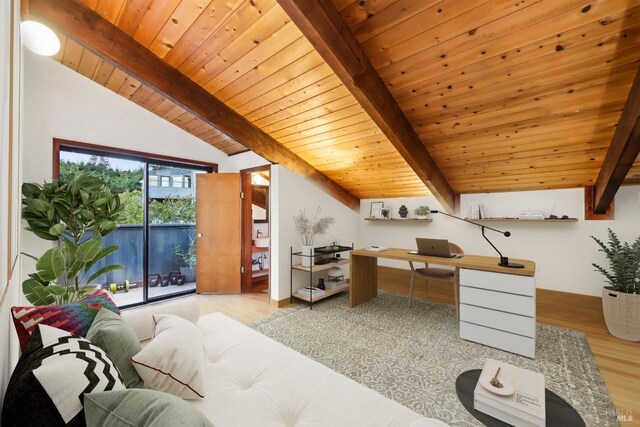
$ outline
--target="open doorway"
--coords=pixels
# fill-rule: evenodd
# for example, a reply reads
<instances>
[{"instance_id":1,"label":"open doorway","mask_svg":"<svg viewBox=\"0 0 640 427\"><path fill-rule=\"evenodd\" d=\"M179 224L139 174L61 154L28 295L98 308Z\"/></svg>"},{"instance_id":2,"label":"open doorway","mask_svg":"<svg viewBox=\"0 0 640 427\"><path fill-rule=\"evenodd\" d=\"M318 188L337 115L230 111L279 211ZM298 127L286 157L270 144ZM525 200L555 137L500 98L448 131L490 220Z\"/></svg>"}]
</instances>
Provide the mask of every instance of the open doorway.
<instances>
[{"instance_id":1,"label":"open doorway","mask_svg":"<svg viewBox=\"0 0 640 427\"><path fill-rule=\"evenodd\" d=\"M269 210L270 200L270 166L263 166L240 171L243 197L242 202L242 281L241 288L243 293L269 293L270 285L270 249L271 245L270 234L270 214Z\"/></svg>"}]
</instances>

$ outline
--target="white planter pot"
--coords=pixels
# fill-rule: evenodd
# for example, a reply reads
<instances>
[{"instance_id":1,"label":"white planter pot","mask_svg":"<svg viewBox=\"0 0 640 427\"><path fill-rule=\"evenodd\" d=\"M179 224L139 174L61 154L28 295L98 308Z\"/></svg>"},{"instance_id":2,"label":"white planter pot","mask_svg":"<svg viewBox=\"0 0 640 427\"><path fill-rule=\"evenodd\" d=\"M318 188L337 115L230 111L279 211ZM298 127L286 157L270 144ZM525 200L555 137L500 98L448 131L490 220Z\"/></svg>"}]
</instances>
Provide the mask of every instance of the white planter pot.
<instances>
[{"instance_id":1,"label":"white planter pot","mask_svg":"<svg viewBox=\"0 0 640 427\"><path fill-rule=\"evenodd\" d=\"M640 294L631 294L618 292L606 287L603 290L602 302L603 304L603 312L606 325L610 333L614 336L621 339L635 342L640 341Z\"/></svg>"},{"instance_id":2,"label":"white planter pot","mask_svg":"<svg viewBox=\"0 0 640 427\"><path fill-rule=\"evenodd\" d=\"M430 217L427 215L423 216L417 215L416 214L416 218L419 219L427 219Z\"/></svg>"},{"instance_id":3,"label":"white planter pot","mask_svg":"<svg viewBox=\"0 0 640 427\"><path fill-rule=\"evenodd\" d=\"M303 245L302 248L302 255L306 255L301 257L302 259L302 265L305 267L309 267L314 265L314 258L313 256L314 252L314 248L313 246L309 246Z\"/></svg>"}]
</instances>

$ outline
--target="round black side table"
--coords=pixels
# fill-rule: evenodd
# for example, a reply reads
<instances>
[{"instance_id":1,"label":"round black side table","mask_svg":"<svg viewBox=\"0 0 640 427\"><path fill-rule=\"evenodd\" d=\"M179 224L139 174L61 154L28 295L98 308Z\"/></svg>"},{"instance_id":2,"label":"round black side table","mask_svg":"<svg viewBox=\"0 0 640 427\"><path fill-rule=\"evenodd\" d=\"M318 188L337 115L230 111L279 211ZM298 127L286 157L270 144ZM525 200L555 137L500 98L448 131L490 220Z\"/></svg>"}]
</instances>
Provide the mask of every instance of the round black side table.
<instances>
[{"instance_id":1,"label":"round black side table","mask_svg":"<svg viewBox=\"0 0 640 427\"><path fill-rule=\"evenodd\" d=\"M467 411L486 426L491 427L508 427L511 425L474 409L474 391L478 381L481 371L480 369L463 372L456 380L456 391L459 399ZM585 423L576 410L559 396L548 389L545 390L546 427L584 427Z\"/></svg>"}]
</instances>

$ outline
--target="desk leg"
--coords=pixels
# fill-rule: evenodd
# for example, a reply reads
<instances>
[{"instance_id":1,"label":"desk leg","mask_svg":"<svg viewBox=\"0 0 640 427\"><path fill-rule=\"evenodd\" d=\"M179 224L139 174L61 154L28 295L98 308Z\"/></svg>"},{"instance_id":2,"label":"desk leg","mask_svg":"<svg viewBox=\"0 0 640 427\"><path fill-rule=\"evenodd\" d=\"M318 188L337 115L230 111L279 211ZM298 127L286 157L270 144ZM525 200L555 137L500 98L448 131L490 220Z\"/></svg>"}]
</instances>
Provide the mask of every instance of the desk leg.
<instances>
[{"instance_id":1,"label":"desk leg","mask_svg":"<svg viewBox=\"0 0 640 427\"><path fill-rule=\"evenodd\" d=\"M376 297L378 292L377 287L377 257L372 257L355 255L351 255L350 266L350 307L352 308L370 300Z\"/></svg>"}]
</instances>

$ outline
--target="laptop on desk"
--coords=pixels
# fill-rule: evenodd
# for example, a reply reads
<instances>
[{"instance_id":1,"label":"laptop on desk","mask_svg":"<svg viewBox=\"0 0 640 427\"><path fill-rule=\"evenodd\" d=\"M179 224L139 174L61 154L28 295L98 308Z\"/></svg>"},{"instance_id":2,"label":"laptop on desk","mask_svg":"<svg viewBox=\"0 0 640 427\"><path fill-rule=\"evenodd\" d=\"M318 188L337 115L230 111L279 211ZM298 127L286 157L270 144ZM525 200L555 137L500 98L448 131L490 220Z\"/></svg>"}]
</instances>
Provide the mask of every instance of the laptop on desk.
<instances>
[{"instance_id":1,"label":"laptop on desk","mask_svg":"<svg viewBox=\"0 0 640 427\"><path fill-rule=\"evenodd\" d=\"M448 258L453 258L457 255L450 252L449 244L447 239L416 238L417 248L417 255L421 255Z\"/></svg>"}]
</instances>

